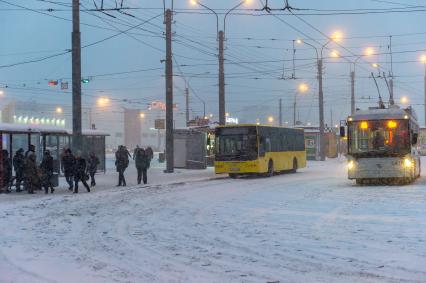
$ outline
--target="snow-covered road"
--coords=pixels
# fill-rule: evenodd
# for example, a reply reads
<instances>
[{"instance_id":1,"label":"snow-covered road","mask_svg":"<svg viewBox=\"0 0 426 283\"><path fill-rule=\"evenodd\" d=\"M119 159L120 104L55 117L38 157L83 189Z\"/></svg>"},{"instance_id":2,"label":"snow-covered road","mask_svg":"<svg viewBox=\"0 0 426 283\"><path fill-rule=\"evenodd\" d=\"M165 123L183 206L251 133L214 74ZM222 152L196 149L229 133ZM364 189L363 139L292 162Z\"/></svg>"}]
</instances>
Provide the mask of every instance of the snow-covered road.
<instances>
[{"instance_id":1,"label":"snow-covered road","mask_svg":"<svg viewBox=\"0 0 426 283\"><path fill-rule=\"evenodd\" d=\"M169 180L155 178L154 185L126 188L108 188L99 178L103 188L88 194L71 195L67 193L18 197L0 195L0 282L241 282L426 282L426 178L422 178L414 184L406 186L387 186L359 187L346 179L344 159L322 163L314 162L296 174L288 174L266 178L225 179L209 180L211 172L183 172L180 176Z\"/></svg>"}]
</instances>

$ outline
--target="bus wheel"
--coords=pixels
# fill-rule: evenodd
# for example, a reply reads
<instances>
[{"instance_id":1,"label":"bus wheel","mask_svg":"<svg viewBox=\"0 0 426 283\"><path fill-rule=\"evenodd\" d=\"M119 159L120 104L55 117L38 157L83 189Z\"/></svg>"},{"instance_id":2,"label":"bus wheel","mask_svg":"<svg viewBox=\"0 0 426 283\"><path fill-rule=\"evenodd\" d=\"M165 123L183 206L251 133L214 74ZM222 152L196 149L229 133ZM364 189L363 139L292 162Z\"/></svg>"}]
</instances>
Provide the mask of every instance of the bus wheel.
<instances>
[{"instance_id":1,"label":"bus wheel","mask_svg":"<svg viewBox=\"0 0 426 283\"><path fill-rule=\"evenodd\" d=\"M298 163L296 158L294 158L293 161L293 166L291 172L292 173L296 173L296 172L298 168Z\"/></svg>"},{"instance_id":2,"label":"bus wheel","mask_svg":"<svg viewBox=\"0 0 426 283\"><path fill-rule=\"evenodd\" d=\"M273 162L274 161L270 160L268 166L268 171L266 176L268 177L272 177L274 173L274 169Z\"/></svg>"},{"instance_id":3,"label":"bus wheel","mask_svg":"<svg viewBox=\"0 0 426 283\"><path fill-rule=\"evenodd\" d=\"M229 177L233 179L236 179L237 178L237 174L233 173L229 173Z\"/></svg>"}]
</instances>

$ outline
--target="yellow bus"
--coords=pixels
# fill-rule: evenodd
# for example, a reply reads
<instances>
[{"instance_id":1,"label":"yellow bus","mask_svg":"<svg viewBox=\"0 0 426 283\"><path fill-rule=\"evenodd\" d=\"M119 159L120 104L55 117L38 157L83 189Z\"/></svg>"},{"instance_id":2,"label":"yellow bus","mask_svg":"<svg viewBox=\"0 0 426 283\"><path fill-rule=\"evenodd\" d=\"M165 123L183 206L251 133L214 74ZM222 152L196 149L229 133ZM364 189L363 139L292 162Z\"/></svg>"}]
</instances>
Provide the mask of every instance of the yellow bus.
<instances>
[{"instance_id":1,"label":"yellow bus","mask_svg":"<svg viewBox=\"0 0 426 283\"><path fill-rule=\"evenodd\" d=\"M299 168L306 167L306 155L303 129L288 128L262 125L232 125L217 127L215 134L216 138L215 145L216 150L215 155L215 173L218 174L228 173L231 178L235 178L239 175L256 174L266 176L271 176L275 173L286 172L295 172Z\"/></svg>"}]
</instances>

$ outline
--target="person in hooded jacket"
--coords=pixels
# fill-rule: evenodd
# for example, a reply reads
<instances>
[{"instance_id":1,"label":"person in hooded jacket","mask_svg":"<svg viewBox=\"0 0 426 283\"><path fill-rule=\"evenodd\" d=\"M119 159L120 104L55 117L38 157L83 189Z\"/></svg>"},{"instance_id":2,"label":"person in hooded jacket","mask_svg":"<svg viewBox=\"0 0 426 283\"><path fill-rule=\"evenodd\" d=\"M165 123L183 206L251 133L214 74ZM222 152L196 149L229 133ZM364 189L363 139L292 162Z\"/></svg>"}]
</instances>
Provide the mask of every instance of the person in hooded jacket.
<instances>
[{"instance_id":1,"label":"person in hooded jacket","mask_svg":"<svg viewBox=\"0 0 426 283\"><path fill-rule=\"evenodd\" d=\"M141 184L141 179L143 179L143 183L147 185L147 171L150 165L150 161L149 157L144 149L140 149L136 154L135 163L137 171L138 174L137 179L138 184Z\"/></svg>"},{"instance_id":2,"label":"person in hooded jacket","mask_svg":"<svg viewBox=\"0 0 426 283\"><path fill-rule=\"evenodd\" d=\"M91 153L88 160L88 172L91 178L91 186L96 186L95 173L96 175L98 165L100 164L99 159L95 154L96 153L92 152Z\"/></svg>"},{"instance_id":3,"label":"person in hooded jacket","mask_svg":"<svg viewBox=\"0 0 426 283\"><path fill-rule=\"evenodd\" d=\"M87 192L90 192L90 188L87 183L86 180L87 182L88 177L86 173L86 169L87 164L80 151L78 151L75 159L74 170L74 183L75 181L74 189L74 193L77 194L78 192L78 183L81 181L84 186L87 190Z\"/></svg>"},{"instance_id":4,"label":"person in hooded jacket","mask_svg":"<svg viewBox=\"0 0 426 283\"><path fill-rule=\"evenodd\" d=\"M151 162L154 156L154 154L153 149L149 146L148 146L145 151L146 151L146 155L148 156L150 162Z\"/></svg>"},{"instance_id":5,"label":"person in hooded jacket","mask_svg":"<svg viewBox=\"0 0 426 283\"><path fill-rule=\"evenodd\" d=\"M2 150L2 154L3 172L4 172L3 177L3 182L2 187L6 193L10 193L10 188L12 180L12 163L7 150Z\"/></svg>"},{"instance_id":6,"label":"person in hooded jacket","mask_svg":"<svg viewBox=\"0 0 426 283\"><path fill-rule=\"evenodd\" d=\"M55 191L51 182L51 179L53 175L53 158L51 155L49 150L45 150L43 158L40 167L42 174L42 185L44 188L46 194L48 194L50 188L52 194Z\"/></svg>"},{"instance_id":7,"label":"person in hooded jacket","mask_svg":"<svg viewBox=\"0 0 426 283\"><path fill-rule=\"evenodd\" d=\"M119 146L119 147L115 154L116 158L115 164L116 166L116 170L119 174L118 185L116 186L126 186L126 181L124 175L124 173L128 166L129 162L127 149L123 146Z\"/></svg>"},{"instance_id":8,"label":"person in hooded jacket","mask_svg":"<svg viewBox=\"0 0 426 283\"><path fill-rule=\"evenodd\" d=\"M40 183L39 174L38 167L37 169L36 157L35 153L29 153L25 158L24 177L27 190L29 194L34 194L34 190L38 188Z\"/></svg>"},{"instance_id":9,"label":"person in hooded jacket","mask_svg":"<svg viewBox=\"0 0 426 283\"><path fill-rule=\"evenodd\" d=\"M66 149L65 154L62 158L61 163L62 170L65 176L66 181L70 187L68 188L71 192L73 189L73 178L75 162L75 158L70 148Z\"/></svg>"},{"instance_id":10,"label":"person in hooded jacket","mask_svg":"<svg viewBox=\"0 0 426 283\"><path fill-rule=\"evenodd\" d=\"M15 171L16 179L16 183L15 188L16 186L16 192L20 192L21 190L21 185L24 180L24 169L25 161L24 150L21 148L16 151L16 152L13 158L13 166Z\"/></svg>"}]
</instances>

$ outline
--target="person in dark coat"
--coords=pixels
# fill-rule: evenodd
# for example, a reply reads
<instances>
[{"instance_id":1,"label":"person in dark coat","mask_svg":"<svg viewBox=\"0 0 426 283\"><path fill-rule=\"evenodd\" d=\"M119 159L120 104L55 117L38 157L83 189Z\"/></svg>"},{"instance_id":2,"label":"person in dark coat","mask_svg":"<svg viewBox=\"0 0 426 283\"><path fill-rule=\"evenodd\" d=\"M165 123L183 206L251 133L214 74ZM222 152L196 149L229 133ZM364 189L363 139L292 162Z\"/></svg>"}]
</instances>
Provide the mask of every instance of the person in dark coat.
<instances>
[{"instance_id":1,"label":"person in dark coat","mask_svg":"<svg viewBox=\"0 0 426 283\"><path fill-rule=\"evenodd\" d=\"M21 148L17 150L14 157L13 158L13 166L15 171L16 179L16 191L19 192L21 191L21 183L23 182L24 178L24 167L25 163L24 150Z\"/></svg>"},{"instance_id":2,"label":"person in dark coat","mask_svg":"<svg viewBox=\"0 0 426 283\"><path fill-rule=\"evenodd\" d=\"M136 145L136 147L133 152L133 160L135 160L138 150L140 150L140 149L139 145Z\"/></svg>"},{"instance_id":3,"label":"person in dark coat","mask_svg":"<svg viewBox=\"0 0 426 283\"><path fill-rule=\"evenodd\" d=\"M141 184L141 179L143 179L143 183L147 185L147 171L150 165L150 161L149 157L144 149L140 149L137 154L135 159L135 163L137 171L138 174L137 179L138 184Z\"/></svg>"},{"instance_id":4,"label":"person in dark coat","mask_svg":"<svg viewBox=\"0 0 426 283\"><path fill-rule=\"evenodd\" d=\"M86 160L82 157L81 152L77 152L76 159L75 157L74 172L74 183L75 181L74 190L74 194L78 193L78 183L81 181L84 186L87 190L87 192L90 192L90 188L85 180L89 179L87 178L86 169L87 163L86 165Z\"/></svg>"},{"instance_id":5,"label":"person in dark coat","mask_svg":"<svg viewBox=\"0 0 426 283\"><path fill-rule=\"evenodd\" d=\"M29 194L34 194L34 190L38 188L40 183L39 173L38 170L36 161L36 157L35 153L33 153L29 152L25 158L24 175L25 182L27 190Z\"/></svg>"},{"instance_id":6,"label":"person in dark coat","mask_svg":"<svg viewBox=\"0 0 426 283\"><path fill-rule=\"evenodd\" d=\"M145 151L147 156L148 156L150 162L151 162L154 156L154 153L151 147L149 146L148 146Z\"/></svg>"},{"instance_id":7,"label":"person in dark coat","mask_svg":"<svg viewBox=\"0 0 426 283\"><path fill-rule=\"evenodd\" d=\"M95 173L96 175L98 164L99 166L99 158L94 154L96 153L92 152L89 157L88 162L88 171L91 178L91 186L96 186Z\"/></svg>"},{"instance_id":8,"label":"person in dark coat","mask_svg":"<svg viewBox=\"0 0 426 283\"><path fill-rule=\"evenodd\" d=\"M7 150L2 150L2 155L3 173L4 171L3 178L3 182L2 187L6 193L10 193L10 191L9 187L11 186L12 176L12 163Z\"/></svg>"},{"instance_id":9,"label":"person in dark coat","mask_svg":"<svg viewBox=\"0 0 426 283\"><path fill-rule=\"evenodd\" d=\"M44 188L46 194L48 194L49 189L50 187L51 193L55 192L52 184L51 183L51 179L53 175L53 158L51 155L49 150L45 150L43 158L40 167L42 174L42 185Z\"/></svg>"},{"instance_id":10,"label":"person in dark coat","mask_svg":"<svg viewBox=\"0 0 426 283\"><path fill-rule=\"evenodd\" d=\"M74 171L75 159L74 155L72 153L71 149L66 149L65 154L62 158L61 163L62 170L65 176L66 182L67 182L69 186L69 190L72 191L73 189L73 175Z\"/></svg>"},{"instance_id":11,"label":"person in dark coat","mask_svg":"<svg viewBox=\"0 0 426 283\"><path fill-rule=\"evenodd\" d=\"M35 151L36 149L34 145L30 144L28 149L25 153L25 157L28 157L29 154L34 154L35 156Z\"/></svg>"},{"instance_id":12,"label":"person in dark coat","mask_svg":"<svg viewBox=\"0 0 426 283\"><path fill-rule=\"evenodd\" d=\"M116 159L115 163L117 172L119 173L118 185L116 186L126 186L126 181L124 175L124 173L129 163L129 154L127 150L124 146L119 146L119 147L115 154Z\"/></svg>"}]
</instances>

